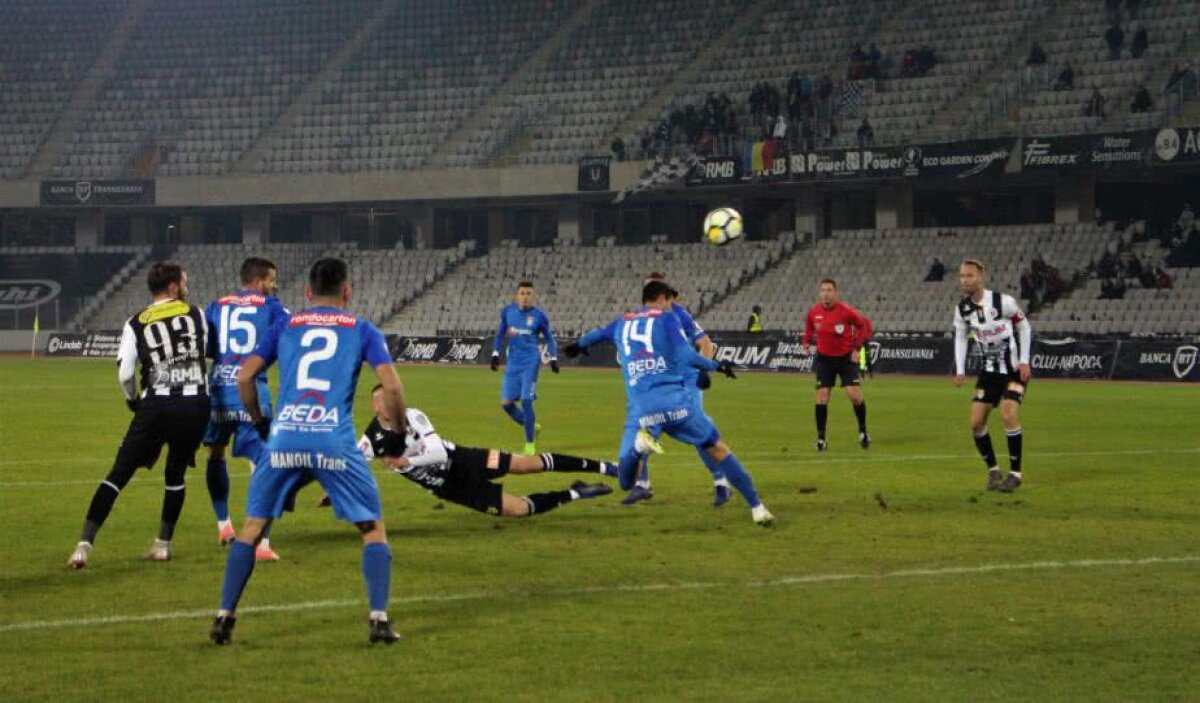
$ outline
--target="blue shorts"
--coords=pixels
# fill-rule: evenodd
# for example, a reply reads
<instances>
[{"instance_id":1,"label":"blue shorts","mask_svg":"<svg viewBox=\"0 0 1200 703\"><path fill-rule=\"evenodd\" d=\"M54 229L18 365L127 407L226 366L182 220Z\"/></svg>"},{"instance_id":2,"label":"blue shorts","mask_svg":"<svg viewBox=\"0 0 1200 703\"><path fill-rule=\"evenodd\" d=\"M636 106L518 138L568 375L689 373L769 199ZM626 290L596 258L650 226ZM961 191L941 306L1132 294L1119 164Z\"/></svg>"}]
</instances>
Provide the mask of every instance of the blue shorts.
<instances>
[{"instance_id":1,"label":"blue shorts","mask_svg":"<svg viewBox=\"0 0 1200 703\"><path fill-rule=\"evenodd\" d=\"M375 478L361 452L354 444L344 447L318 451L278 448L268 444L264 462L251 474L247 502L247 517L276 519L292 506L296 492L306 484L316 480L330 497L335 516L348 522L357 523L380 520L382 515L380 496Z\"/></svg>"},{"instance_id":2,"label":"blue shorts","mask_svg":"<svg viewBox=\"0 0 1200 703\"><path fill-rule=\"evenodd\" d=\"M635 418L637 424L635 429L645 429L657 439L664 433L680 442L702 448L714 446L720 438L719 432L710 418L698 407L692 405L645 413Z\"/></svg>"},{"instance_id":3,"label":"blue shorts","mask_svg":"<svg viewBox=\"0 0 1200 703\"><path fill-rule=\"evenodd\" d=\"M510 365L506 367L503 380L501 396L503 401L525 400L536 400L536 386L541 365L530 368L515 367Z\"/></svg>"},{"instance_id":4,"label":"blue shorts","mask_svg":"<svg viewBox=\"0 0 1200 703\"><path fill-rule=\"evenodd\" d=\"M202 442L206 446L228 446L232 437L232 455L236 457L243 457L254 461L263 448L264 444L254 427L247 422L235 421L215 422L210 420Z\"/></svg>"}]
</instances>

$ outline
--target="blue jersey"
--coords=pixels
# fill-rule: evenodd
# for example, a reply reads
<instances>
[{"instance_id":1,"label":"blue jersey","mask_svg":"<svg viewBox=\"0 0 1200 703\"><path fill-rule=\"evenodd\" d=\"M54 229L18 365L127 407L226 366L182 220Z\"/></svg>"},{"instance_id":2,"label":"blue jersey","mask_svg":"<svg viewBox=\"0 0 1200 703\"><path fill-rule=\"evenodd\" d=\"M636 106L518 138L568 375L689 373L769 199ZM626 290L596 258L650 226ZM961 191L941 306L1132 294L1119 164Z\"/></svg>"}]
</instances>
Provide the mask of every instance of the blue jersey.
<instances>
[{"instance_id":1,"label":"blue jersey","mask_svg":"<svg viewBox=\"0 0 1200 703\"><path fill-rule=\"evenodd\" d=\"M676 314L649 307L644 307L614 320L608 326L589 332L580 339L579 343L583 348L607 339L617 347L618 360L625 380L630 413L639 415L658 410L682 407L689 403L688 385L695 369L717 370L718 364L697 353L686 335Z\"/></svg>"},{"instance_id":2,"label":"blue jersey","mask_svg":"<svg viewBox=\"0 0 1200 703\"><path fill-rule=\"evenodd\" d=\"M346 446L355 450L357 438L353 423L353 400L361 367L364 362L373 367L392 362L382 333L375 326L349 313L333 307L315 307L295 314L271 330L253 352L269 365L278 359L280 376L276 416L271 428L270 446L273 453L282 450L335 450Z\"/></svg>"},{"instance_id":3,"label":"blue jersey","mask_svg":"<svg viewBox=\"0 0 1200 703\"><path fill-rule=\"evenodd\" d=\"M683 332L688 341L694 345L701 339L707 336L707 332L696 322L686 307L676 302L672 304L672 311L678 318ZM699 374L699 369L695 367L690 367L690 378L694 379Z\"/></svg>"},{"instance_id":4,"label":"blue jersey","mask_svg":"<svg viewBox=\"0 0 1200 703\"><path fill-rule=\"evenodd\" d=\"M213 301L206 309L205 314L210 332L208 339L208 354L213 360L209 383L213 410L230 414L229 420L249 420L248 416L241 417L242 406L237 391L237 380L243 358L250 354L271 329L287 316L287 311L278 299L256 291L242 290ZM266 391L267 378L264 370L257 379L264 405L269 401Z\"/></svg>"},{"instance_id":5,"label":"blue jersey","mask_svg":"<svg viewBox=\"0 0 1200 703\"><path fill-rule=\"evenodd\" d=\"M502 310L498 329L494 341L494 352L501 352L506 337L508 341L507 363L509 367L525 368L541 366L541 356L538 345L539 334L546 339L548 353L550 357L557 358L557 345L547 317L540 309L533 307L524 310L515 304L510 304Z\"/></svg>"}]
</instances>

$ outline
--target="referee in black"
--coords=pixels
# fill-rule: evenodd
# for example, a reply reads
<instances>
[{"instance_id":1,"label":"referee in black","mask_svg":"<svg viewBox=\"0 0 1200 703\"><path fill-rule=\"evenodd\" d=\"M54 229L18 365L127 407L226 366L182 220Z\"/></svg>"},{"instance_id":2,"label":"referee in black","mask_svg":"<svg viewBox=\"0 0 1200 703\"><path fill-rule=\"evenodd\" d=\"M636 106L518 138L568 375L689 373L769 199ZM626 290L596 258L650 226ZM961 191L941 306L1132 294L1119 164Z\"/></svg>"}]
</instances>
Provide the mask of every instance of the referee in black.
<instances>
[{"instance_id":1,"label":"referee in black","mask_svg":"<svg viewBox=\"0 0 1200 703\"><path fill-rule=\"evenodd\" d=\"M187 274L179 263L157 262L150 269L147 280L153 303L124 323L118 355L118 375L128 405L134 415L116 455L112 469L98 487L92 499L78 542L67 565L76 570L87 565L95 538L121 492L139 467L152 468L165 444L168 448L165 469L165 492L158 536L146 557L154 561L169 561L172 555L171 539L185 499L185 470L192 465L210 414L205 364L209 331L202 311L187 302ZM140 394L134 377L140 365Z\"/></svg>"}]
</instances>

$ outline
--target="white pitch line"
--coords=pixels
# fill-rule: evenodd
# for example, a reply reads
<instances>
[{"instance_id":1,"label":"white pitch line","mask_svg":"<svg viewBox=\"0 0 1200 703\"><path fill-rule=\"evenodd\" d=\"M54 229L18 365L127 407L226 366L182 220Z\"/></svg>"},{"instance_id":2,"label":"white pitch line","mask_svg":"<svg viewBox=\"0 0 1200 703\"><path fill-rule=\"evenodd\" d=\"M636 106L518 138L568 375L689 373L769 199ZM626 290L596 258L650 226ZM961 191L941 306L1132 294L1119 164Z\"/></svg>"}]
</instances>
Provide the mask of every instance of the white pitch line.
<instances>
[{"instance_id":1,"label":"white pitch line","mask_svg":"<svg viewBox=\"0 0 1200 703\"><path fill-rule=\"evenodd\" d=\"M773 465L780 464L799 465L852 464L899 462L949 461L970 461L978 458L975 454L930 454L896 455L864 454L847 457L792 457L776 452L735 452L739 457L751 459L749 469L753 469L755 465ZM1170 449L1093 450L1089 451L1031 452L1025 455L1032 462L1038 459L1101 456L1142 456L1192 454L1200 454L1200 448L1178 448ZM79 485L98 485L100 478L85 480L0 482L0 489L13 488L40 488ZM691 464L695 459L691 454L669 454L654 461L675 464ZM138 481L129 486L158 486L155 482ZM230 478L246 478L248 473L229 473ZM375 472L381 475L388 474L390 470L379 469Z\"/></svg>"},{"instance_id":2,"label":"white pitch line","mask_svg":"<svg viewBox=\"0 0 1200 703\"><path fill-rule=\"evenodd\" d=\"M1200 563L1200 554L1171 557L1152 557L1136 559L1097 559L985 564L973 566L900 569L876 573L820 573L741 583L711 582L684 582L582 587L544 590L510 590L504 593L488 592L453 594L436 594L395 598L390 601L391 606L483 600L493 601L498 597L518 598L539 597L567 597L619 593L644 593L701 590L735 587L753 589L767 589L850 581L872 581L894 579L937 578L1023 571L1042 571L1185 564ZM117 615L87 618L28 621L0 625L0 633L195 619L212 617L215 611L211 608L170 611L133 615ZM283 613L359 606L366 607L361 598L247 606L239 609L238 613Z\"/></svg>"}]
</instances>

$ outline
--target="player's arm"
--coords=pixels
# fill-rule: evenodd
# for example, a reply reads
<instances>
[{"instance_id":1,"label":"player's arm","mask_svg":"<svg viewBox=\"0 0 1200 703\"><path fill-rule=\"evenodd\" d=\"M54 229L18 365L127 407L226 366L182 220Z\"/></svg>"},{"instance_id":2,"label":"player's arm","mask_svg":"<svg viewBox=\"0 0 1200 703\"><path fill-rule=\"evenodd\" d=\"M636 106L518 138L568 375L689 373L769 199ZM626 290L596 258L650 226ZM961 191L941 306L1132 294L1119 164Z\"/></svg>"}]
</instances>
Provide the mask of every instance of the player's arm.
<instances>
[{"instance_id":1,"label":"player's arm","mask_svg":"<svg viewBox=\"0 0 1200 703\"><path fill-rule=\"evenodd\" d=\"M205 354L207 357L215 360L218 355L218 335L212 334L212 331L218 329L215 317L215 301L207 306L203 314L203 318L206 328L206 350Z\"/></svg>"},{"instance_id":2,"label":"player's arm","mask_svg":"<svg viewBox=\"0 0 1200 703\"><path fill-rule=\"evenodd\" d=\"M551 330L548 317L542 312L540 323L540 332L546 341L548 354L550 358L549 362L553 373L559 373L558 354L558 349L556 340Z\"/></svg>"},{"instance_id":3,"label":"player's arm","mask_svg":"<svg viewBox=\"0 0 1200 703\"><path fill-rule=\"evenodd\" d=\"M412 467L418 467L445 463L449 459L448 450L444 441L438 434L426 415L416 410L409 412L408 417L410 428L418 435L417 445L418 451L415 455L408 457L386 457L385 462L394 469L400 470Z\"/></svg>"},{"instance_id":4,"label":"player's arm","mask_svg":"<svg viewBox=\"0 0 1200 703\"><path fill-rule=\"evenodd\" d=\"M500 355L508 329L507 318L507 307L501 310L499 325L493 341L493 348L490 366L493 372L497 370L500 362Z\"/></svg>"},{"instance_id":5,"label":"player's arm","mask_svg":"<svg viewBox=\"0 0 1200 703\"><path fill-rule=\"evenodd\" d=\"M854 329L854 334L852 340L853 350L851 354L851 360L857 364L859 353L859 349L869 340L873 333L874 329L871 320L856 309L851 307L851 318Z\"/></svg>"},{"instance_id":6,"label":"player's arm","mask_svg":"<svg viewBox=\"0 0 1200 703\"><path fill-rule=\"evenodd\" d=\"M1013 324L1018 337L1018 374L1023 382L1028 382L1032 375L1031 371L1030 360L1032 345L1032 328L1028 319L1020 308L1016 300L1010 296L1005 296L1002 302L1008 309L1004 312Z\"/></svg>"},{"instance_id":7,"label":"player's arm","mask_svg":"<svg viewBox=\"0 0 1200 703\"><path fill-rule=\"evenodd\" d=\"M257 380L258 374L276 360L279 337L286 323L281 320L276 324L271 326L250 355L242 359L237 381L238 396L260 437L265 439L269 431L269 420L263 417L258 393Z\"/></svg>"},{"instance_id":8,"label":"player's arm","mask_svg":"<svg viewBox=\"0 0 1200 703\"><path fill-rule=\"evenodd\" d=\"M968 324L961 314L960 310L956 305L954 316L955 339L954 343L955 365L955 386L961 385L965 378L965 373L968 343Z\"/></svg>"},{"instance_id":9,"label":"player's arm","mask_svg":"<svg viewBox=\"0 0 1200 703\"><path fill-rule=\"evenodd\" d=\"M406 410L403 386L394 366L383 335L375 326L369 323L362 323L363 349L362 361L372 367L382 389L382 399L390 417L395 419L396 425L391 431L401 435L405 434Z\"/></svg>"},{"instance_id":10,"label":"player's arm","mask_svg":"<svg viewBox=\"0 0 1200 703\"><path fill-rule=\"evenodd\" d=\"M564 354L569 358L573 358L582 353L586 353L586 349L594 345L604 341L613 339L615 320L606 326L594 329L586 333L575 342L564 347Z\"/></svg>"},{"instance_id":11,"label":"player's arm","mask_svg":"<svg viewBox=\"0 0 1200 703\"><path fill-rule=\"evenodd\" d=\"M714 361L699 354L691 342L686 336L677 317L667 314L661 318L668 347L666 353L677 366L690 366L707 371L716 371L721 369L721 365Z\"/></svg>"},{"instance_id":12,"label":"player's arm","mask_svg":"<svg viewBox=\"0 0 1200 703\"><path fill-rule=\"evenodd\" d=\"M127 403L131 410L135 410L137 403L136 369L138 360L136 335L131 324L127 321L123 329L119 347L117 360L118 366L118 379Z\"/></svg>"}]
</instances>

